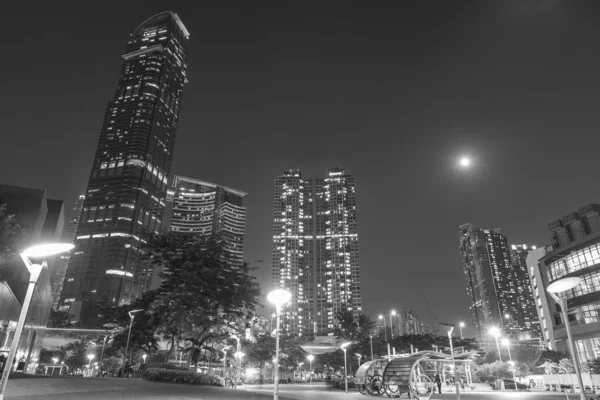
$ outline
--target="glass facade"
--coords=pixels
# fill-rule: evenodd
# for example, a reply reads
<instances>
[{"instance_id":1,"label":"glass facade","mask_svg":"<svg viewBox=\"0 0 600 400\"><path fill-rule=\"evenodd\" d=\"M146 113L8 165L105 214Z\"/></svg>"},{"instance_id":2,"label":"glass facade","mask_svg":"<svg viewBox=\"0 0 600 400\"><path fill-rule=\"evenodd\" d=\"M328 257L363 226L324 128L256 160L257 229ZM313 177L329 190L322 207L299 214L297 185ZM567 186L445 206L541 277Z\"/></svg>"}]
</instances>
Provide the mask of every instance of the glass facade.
<instances>
[{"instance_id":1,"label":"glass facade","mask_svg":"<svg viewBox=\"0 0 600 400\"><path fill-rule=\"evenodd\" d=\"M114 97L108 104L88 184L75 240L76 247L72 253L65 277L59 308L69 308L69 312L79 317L81 327L96 327L99 305L121 305L129 303L149 288L155 274L140 250L151 235L161 232L166 193L179 117L183 87L187 81L186 74L188 32L177 15L171 12L163 12L144 21L132 34L122 58L123 62Z\"/></svg>"},{"instance_id":2,"label":"glass facade","mask_svg":"<svg viewBox=\"0 0 600 400\"><path fill-rule=\"evenodd\" d=\"M570 299L584 295L600 291L600 270L596 270L596 271L579 276L583 281L575 288L566 292L565 292L568 299Z\"/></svg>"},{"instance_id":3,"label":"glass facade","mask_svg":"<svg viewBox=\"0 0 600 400\"><path fill-rule=\"evenodd\" d=\"M548 266L548 277L550 282L558 279L570 273L572 273L585 268L600 264L600 244L596 243L594 244L579 250L573 251L573 252L558 260L551 262Z\"/></svg>"}]
</instances>

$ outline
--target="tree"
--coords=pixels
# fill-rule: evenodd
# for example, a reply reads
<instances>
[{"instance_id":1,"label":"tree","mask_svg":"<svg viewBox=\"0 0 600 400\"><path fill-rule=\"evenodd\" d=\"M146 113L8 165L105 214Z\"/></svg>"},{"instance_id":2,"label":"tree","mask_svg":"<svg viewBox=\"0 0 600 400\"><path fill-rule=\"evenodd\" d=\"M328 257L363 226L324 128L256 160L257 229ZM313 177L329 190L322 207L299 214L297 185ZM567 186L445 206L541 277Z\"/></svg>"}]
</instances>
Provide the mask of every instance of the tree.
<instances>
[{"instance_id":1,"label":"tree","mask_svg":"<svg viewBox=\"0 0 600 400\"><path fill-rule=\"evenodd\" d=\"M354 341L357 341L366 339L376 331L377 325L374 321L372 321L368 315L362 313L356 314L354 312L347 309L342 309L335 315L336 322L334 330L335 336L339 339Z\"/></svg>"},{"instance_id":2,"label":"tree","mask_svg":"<svg viewBox=\"0 0 600 400\"><path fill-rule=\"evenodd\" d=\"M61 351L64 355L65 366L66 364L71 370L76 370L88 364L90 362L86 355L93 354L97 360L97 356L95 349L95 345L89 341L79 340L80 341L72 342L62 347L61 346Z\"/></svg>"},{"instance_id":3,"label":"tree","mask_svg":"<svg viewBox=\"0 0 600 400\"><path fill-rule=\"evenodd\" d=\"M245 328L245 323L253 317L255 308L259 303L260 290L256 279L249 274L252 270L248 264L231 265L223 253L221 242L217 239L192 239L179 235L170 234L154 239L148 249L151 262L157 267L164 267L163 282L157 292L157 297L153 303L151 310L161 321L159 330L174 343L176 337L184 336L193 340L196 346L201 346L208 340L215 337L224 329L241 335Z\"/></svg>"},{"instance_id":4,"label":"tree","mask_svg":"<svg viewBox=\"0 0 600 400\"><path fill-rule=\"evenodd\" d=\"M559 370L561 374L564 373L570 374L575 373L575 371L573 363L571 359L569 358L564 358L560 360L558 364Z\"/></svg>"},{"instance_id":5,"label":"tree","mask_svg":"<svg viewBox=\"0 0 600 400\"><path fill-rule=\"evenodd\" d=\"M6 278L8 264L18 253L18 249L24 237L25 231L23 227L19 223L16 218L15 214L10 214L8 213L6 204L0 204L0 282L4 281Z\"/></svg>"},{"instance_id":6,"label":"tree","mask_svg":"<svg viewBox=\"0 0 600 400\"><path fill-rule=\"evenodd\" d=\"M246 359L255 363L258 365L261 372L261 380L264 375L264 370L266 363L270 363L275 357L275 338L268 334L264 334L256 337L256 341L248 344L244 347L246 354Z\"/></svg>"}]
</instances>

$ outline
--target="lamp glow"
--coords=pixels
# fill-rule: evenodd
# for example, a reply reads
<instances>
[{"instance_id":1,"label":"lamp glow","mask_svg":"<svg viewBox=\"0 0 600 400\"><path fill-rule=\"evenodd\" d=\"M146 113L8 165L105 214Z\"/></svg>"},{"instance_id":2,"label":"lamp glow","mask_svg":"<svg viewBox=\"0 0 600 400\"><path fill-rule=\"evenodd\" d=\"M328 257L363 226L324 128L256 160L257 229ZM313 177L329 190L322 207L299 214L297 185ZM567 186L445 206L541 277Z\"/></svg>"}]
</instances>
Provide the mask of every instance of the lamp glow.
<instances>
[{"instance_id":1,"label":"lamp glow","mask_svg":"<svg viewBox=\"0 0 600 400\"><path fill-rule=\"evenodd\" d=\"M548 286L546 290L551 293L560 293L572 289L581 283L581 278L577 277L568 277L554 282Z\"/></svg>"},{"instance_id":2,"label":"lamp glow","mask_svg":"<svg viewBox=\"0 0 600 400\"><path fill-rule=\"evenodd\" d=\"M465 327L465 323L464 322L460 322L459 325L461 328Z\"/></svg>"},{"instance_id":3,"label":"lamp glow","mask_svg":"<svg viewBox=\"0 0 600 400\"><path fill-rule=\"evenodd\" d=\"M462 157L459 161L460 165L463 167L469 167L471 163L471 160L467 157Z\"/></svg>"},{"instance_id":4,"label":"lamp glow","mask_svg":"<svg viewBox=\"0 0 600 400\"><path fill-rule=\"evenodd\" d=\"M314 355L308 355L307 358L311 363L314 359Z\"/></svg>"},{"instance_id":5,"label":"lamp glow","mask_svg":"<svg viewBox=\"0 0 600 400\"><path fill-rule=\"evenodd\" d=\"M489 331L490 335L495 338L499 338L501 335L500 329L497 327L493 327L489 329Z\"/></svg>"},{"instance_id":6,"label":"lamp glow","mask_svg":"<svg viewBox=\"0 0 600 400\"><path fill-rule=\"evenodd\" d=\"M272 291L267 295L267 300L272 303L278 306L279 306L288 302L291 298L291 293L288 291L284 289L276 289Z\"/></svg>"},{"instance_id":7,"label":"lamp glow","mask_svg":"<svg viewBox=\"0 0 600 400\"><path fill-rule=\"evenodd\" d=\"M74 248L74 244L65 243L52 243L48 244L45 244L33 246L26 249L21 253L27 257L34 258L41 258L58 254L66 252L71 250Z\"/></svg>"},{"instance_id":8,"label":"lamp glow","mask_svg":"<svg viewBox=\"0 0 600 400\"><path fill-rule=\"evenodd\" d=\"M341 349L345 350L346 347L352 343L350 342L345 342L347 343L343 343L340 347Z\"/></svg>"},{"instance_id":9,"label":"lamp glow","mask_svg":"<svg viewBox=\"0 0 600 400\"><path fill-rule=\"evenodd\" d=\"M505 339L502 339L502 344L506 346L509 346L510 343L508 339L507 338L503 338Z\"/></svg>"}]
</instances>

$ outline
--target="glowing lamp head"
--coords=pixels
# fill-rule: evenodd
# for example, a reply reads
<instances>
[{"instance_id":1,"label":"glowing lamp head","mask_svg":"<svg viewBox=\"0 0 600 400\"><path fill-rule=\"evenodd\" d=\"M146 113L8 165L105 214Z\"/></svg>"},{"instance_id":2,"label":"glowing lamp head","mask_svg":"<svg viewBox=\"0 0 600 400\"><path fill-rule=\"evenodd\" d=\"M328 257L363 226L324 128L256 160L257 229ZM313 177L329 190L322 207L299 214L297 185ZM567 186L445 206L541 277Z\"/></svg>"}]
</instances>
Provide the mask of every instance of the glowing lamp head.
<instances>
[{"instance_id":1,"label":"glowing lamp head","mask_svg":"<svg viewBox=\"0 0 600 400\"><path fill-rule=\"evenodd\" d=\"M307 359L312 362L314 359L314 355L309 355L308 354Z\"/></svg>"},{"instance_id":2,"label":"glowing lamp head","mask_svg":"<svg viewBox=\"0 0 600 400\"><path fill-rule=\"evenodd\" d=\"M52 358L53 363L56 364L58 363L59 359L57 358Z\"/></svg>"},{"instance_id":3,"label":"glowing lamp head","mask_svg":"<svg viewBox=\"0 0 600 400\"><path fill-rule=\"evenodd\" d=\"M145 361L147 357L147 354L143 354L142 357Z\"/></svg>"},{"instance_id":4,"label":"glowing lamp head","mask_svg":"<svg viewBox=\"0 0 600 400\"><path fill-rule=\"evenodd\" d=\"M510 319L510 314L505 314L504 317L506 319Z\"/></svg>"},{"instance_id":5,"label":"glowing lamp head","mask_svg":"<svg viewBox=\"0 0 600 400\"><path fill-rule=\"evenodd\" d=\"M344 343L339 347L343 350L346 351L346 347L352 343L350 342L346 342Z\"/></svg>"},{"instance_id":6,"label":"glowing lamp head","mask_svg":"<svg viewBox=\"0 0 600 400\"><path fill-rule=\"evenodd\" d=\"M383 319L383 315L380 314L378 317L379 319Z\"/></svg>"},{"instance_id":7,"label":"glowing lamp head","mask_svg":"<svg viewBox=\"0 0 600 400\"><path fill-rule=\"evenodd\" d=\"M501 336L501 332L499 328L497 327L493 327L489 329L489 331L490 335L495 338L499 338Z\"/></svg>"},{"instance_id":8,"label":"glowing lamp head","mask_svg":"<svg viewBox=\"0 0 600 400\"><path fill-rule=\"evenodd\" d=\"M465 323L461 321L459 324L460 327L463 328L465 327Z\"/></svg>"},{"instance_id":9,"label":"glowing lamp head","mask_svg":"<svg viewBox=\"0 0 600 400\"><path fill-rule=\"evenodd\" d=\"M508 339L507 338L503 338L505 339L502 339L502 344L508 347L510 343Z\"/></svg>"},{"instance_id":10,"label":"glowing lamp head","mask_svg":"<svg viewBox=\"0 0 600 400\"><path fill-rule=\"evenodd\" d=\"M581 278L577 277L568 277L554 282L548 286L546 290L550 293L557 294L574 288L581 283Z\"/></svg>"},{"instance_id":11,"label":"glowing lamp head","mask_svg":"<svg viewBox=\"0 0 600 400\"><path fill-rule=\"evenodd\" d=\"M394 315L396 315L396 311L395 310L391 310L391 314Z\"/></svg>"},{"instance_id":12,"label":"glowing lamp head","mask_svg":"<svg viewBox=\"0 0 600 400\"><path fill-rule=\"evenodd\" d=\"M461 157L459 161L460 166L464 168L466 168L470 166L471 164L471 160L467 157Z\"/></svg>"},{"instance_id":13,"label":"glowing lamp head","mask_svg":"<svg viewBox=\"0 0 600 400\"><path fill-rule=\"evenodd\" d=\"M358 358L362 358L362 355L358 353L355 353L355 354Z\"/></svg>"},{"instance_id":14,"label":"glowing lamp head","mask_svg":"<svg viewBox=\"0 0 600 400\"><path fill-rule=\"evenodd\" d=\"M284 289L276 289L272 291L267 295L267 300L277 306L280 306L288 302L291 298L291 293L288 291Z\"/></svg>"},{"instance_id":15,"label":"glowing lamp head","mask_svg":"<svg viewBox=\"0 0 600 400\"><path fill-rule=\"evenodd\" d=\"M87 355L87 357L90 361L94 358L96 357L94 356L96 355L91 354Z\"/></svg>"},{"instance_id":16,"label":"glowing lamp head","mask_svg":"<svg viewBox=\"0 0 600 400\"><path fill-rule=\"evenodd\" d=\"M64 243L50 243L48 244L43 244L30 247L26 249L21 253L28 258L42 258L55 255L69 251L74 248L74 244Z\"/></svg>"}]
</instances>

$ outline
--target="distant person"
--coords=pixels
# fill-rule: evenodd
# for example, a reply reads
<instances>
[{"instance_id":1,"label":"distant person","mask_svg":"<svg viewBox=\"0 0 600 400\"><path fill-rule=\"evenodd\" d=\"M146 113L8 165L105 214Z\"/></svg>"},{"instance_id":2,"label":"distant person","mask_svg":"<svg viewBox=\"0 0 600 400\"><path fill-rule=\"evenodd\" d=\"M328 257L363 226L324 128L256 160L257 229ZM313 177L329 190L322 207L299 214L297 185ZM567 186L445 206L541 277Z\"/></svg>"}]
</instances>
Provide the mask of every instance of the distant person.
<instances>
[{"instance_id":1,"label":"distant person","mask_svg":"<svg viewBox=\"0 0 600 400\"><path fill-rule=\"evenodd\" d=\"M463 390L465 389L464 379L462 376L460 379L460 385Z\"/></svg>"},{"instance_id":2,"label":"distant person","mask_svg":"<svg viewBox=\"0 0 600 400\"><path fill-rule=\"evenodd\" d=\"M435 376L435 385L436 385L438 389L438 393L442 394L441 388L442 384L441 379L439 373Z\"/></svg>"}]
</instances>

